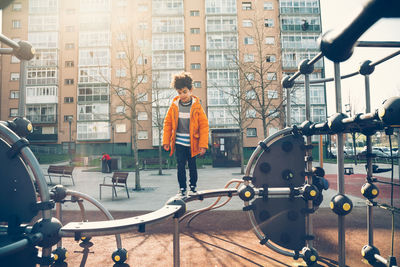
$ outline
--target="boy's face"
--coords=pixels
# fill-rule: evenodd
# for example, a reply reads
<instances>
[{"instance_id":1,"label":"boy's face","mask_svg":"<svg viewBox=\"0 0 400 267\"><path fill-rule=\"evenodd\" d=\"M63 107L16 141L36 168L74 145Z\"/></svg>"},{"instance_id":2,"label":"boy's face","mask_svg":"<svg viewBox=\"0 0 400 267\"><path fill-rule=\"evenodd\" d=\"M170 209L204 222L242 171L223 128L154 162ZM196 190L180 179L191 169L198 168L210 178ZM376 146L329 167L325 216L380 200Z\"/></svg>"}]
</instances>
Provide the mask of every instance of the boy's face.
<instances>
[{"instance_id":1,"label":"boy's face","mask_svg":"<svg viewBox=\"0 0 400 267\"><path fill-rule=\"evenodd\" d=\"M192 97L192 90L190 90L186 87L181 88L183 89L177 89L177 92L181 101L184 103L186 103L190 101Z\"/></svg>"}]
</instances>

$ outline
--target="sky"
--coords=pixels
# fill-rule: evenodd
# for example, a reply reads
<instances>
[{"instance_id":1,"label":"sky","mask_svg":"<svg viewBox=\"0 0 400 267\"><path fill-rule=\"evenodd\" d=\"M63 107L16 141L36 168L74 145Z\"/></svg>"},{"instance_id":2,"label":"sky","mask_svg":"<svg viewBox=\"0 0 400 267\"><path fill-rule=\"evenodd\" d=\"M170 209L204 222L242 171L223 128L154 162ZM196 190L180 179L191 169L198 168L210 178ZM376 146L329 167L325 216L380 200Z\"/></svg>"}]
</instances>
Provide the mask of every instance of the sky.
<instances>
[{"instance_id":1,"label":"sky","mask_svg":"<svg viewBox=\"0 0 400 267\"><path fill-rule=\"evenodd\" d=\"M400 55L397 56L375 67L375 71L370 76L371 110L372 111L380 107L381 103L386 99L392 96L400 96ZM320 0L321 6L322 29L323 33L331 29L344 25L354 17L364 1L358 0L334 0ZM344 104L349 103L353 105L353 110L357 113L365 113L365 87L364 76L359 75L343 80L341 84L342 104L342 110L345 111ZM361 62L369 59L373 62L399 50L400 48L358 48L356 47L352 56L346 61L340 64L341 75L348 74L357 71ZM400 19L381 19L370 28L359 40L368 41L400 41ZM336 107L334 83L327 83L327 93L328 115L336 113ZM334 77L333 63L325 59L326 77Z\"/></svg>"},{"instance_id":2,"label":"sky","mask_svg":"<svg viewBox=\"0 0 400 267\"><path fill-rule=\"evenodd\" d=\"M386 99L392 96L400 96L400 55L375 67L375 71L370 76L371 106L371 111L379 108L382 102ZM362 5L365 0L320 0L321 6L322 29L323 33L327 31L344 25L353 18ZM343 80L341 84L342 90L342 102L343 106L342 110L345 111L344 104L351 103L353 112L360 113L365 113L365 96L364 77L358 74L357 76ZM400 41L400 18L395 19L381 19L366 32L360 39L364 41ZM366 60L376 61L400 49L400 48L355 48L352 58L340 64L341 74L347 74L358 70L360 63ZM330 82L326 86L327 92L328 116L332 114L336 113L336 107L334 83ZM325 59L326 77L334 77L333 63ZM1 31L1 11L0 9L0 33Z\"/></svg>"}]
</instances>

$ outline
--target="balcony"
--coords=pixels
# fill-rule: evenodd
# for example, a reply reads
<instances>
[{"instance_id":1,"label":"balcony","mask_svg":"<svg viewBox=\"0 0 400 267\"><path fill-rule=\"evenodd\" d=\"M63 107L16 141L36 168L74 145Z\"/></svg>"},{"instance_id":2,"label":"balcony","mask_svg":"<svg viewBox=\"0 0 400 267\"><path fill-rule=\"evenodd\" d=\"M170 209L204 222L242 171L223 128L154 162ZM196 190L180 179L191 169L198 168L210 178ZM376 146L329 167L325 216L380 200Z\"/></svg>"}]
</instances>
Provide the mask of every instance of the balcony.
<instances>
[{"instance_id":1,"label":"balcony","mask_svg":"<svg viewBox=\"0 0 400 267\"><path fill-rule=\"evenodd\" d=\"M56 115L26 115L27 119L31 121L34 124L53 124L57 122L57 118Z\"/></svg>"}]
</instances>

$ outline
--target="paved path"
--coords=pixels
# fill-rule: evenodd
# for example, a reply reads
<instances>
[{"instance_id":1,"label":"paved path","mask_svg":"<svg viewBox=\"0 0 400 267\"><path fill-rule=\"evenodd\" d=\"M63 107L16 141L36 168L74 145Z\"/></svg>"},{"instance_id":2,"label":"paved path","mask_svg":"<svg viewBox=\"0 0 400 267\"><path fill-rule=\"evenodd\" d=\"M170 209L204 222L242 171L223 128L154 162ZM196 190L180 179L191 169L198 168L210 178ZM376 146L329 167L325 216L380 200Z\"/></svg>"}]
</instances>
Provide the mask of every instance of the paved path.
<instances>
[{"instance_id":1,"label":"paved path","mask_svg":"<svg viewBox=\"0 0 400 267\"><path fill-rule=\"evenodd\" d=\"M142 190L138 191L132 190L135 186L135 178L134 173L129 173L128 184L130 191L130 198L128 199L123 188L118 189L118 198L112 201L111 196L111 188L107 187L103 187L102 200L100 201L108 210L123 211L152 211L160 208L172 197L178 193L178 188L175 168L168 170L163 170L163 175L158 175L158 170L148 170L140 172ZM214 168L207 166L198 170L199 175L198 188L199 191L209 189L219 189L224 187L231 179L241 179L240 168ZM109 175L98 172L86 172L87 168L81 167L77 167L74 171L74 176L76 187L71 185L70 179L64 179L63 183L68 189L78 191L89 195L99 200L99 185L102 181L104 176ZM206 199L202 201L196 201L188 203L187 210L202 208L214 203L215 199ZM234 197L229 203L221 208L224 210L242 210L243 203L238 197ZM337 193L336 190L330 189L324 192L324 200L320 207L325 207L329 206L330 199ZM336 174L336 164L325 164L324 167L326 174ZM361 198L355 197L361 194L352 194L351 198L355 206L365 205L365 201ZM74 203L65 203L63 209L78 209L78 206ZM364 166L354 166L355 173L361 174L365 174ZM91 204L85 204L85 208L89 210L97 209ZM379 176L385 176L389 177L390 173L383 173ZM354 190L359 191L362 184ZM398 173L396 178L398 182Z\"/></svg>"}]
</instances>

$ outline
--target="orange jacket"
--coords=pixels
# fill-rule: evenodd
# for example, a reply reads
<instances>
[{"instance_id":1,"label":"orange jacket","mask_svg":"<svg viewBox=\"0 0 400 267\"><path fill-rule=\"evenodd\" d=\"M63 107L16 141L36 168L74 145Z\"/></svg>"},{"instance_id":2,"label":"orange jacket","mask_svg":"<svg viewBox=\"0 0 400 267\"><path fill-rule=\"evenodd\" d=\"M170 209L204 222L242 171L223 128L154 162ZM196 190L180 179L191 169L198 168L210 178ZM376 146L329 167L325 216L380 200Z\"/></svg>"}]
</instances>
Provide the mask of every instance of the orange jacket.
<instances>
[{"instance_id":1,"label":"orange jacket","mask_svg":"<svg viewBox=\"0 0 400 267\"><path fill-rule=\"evenodd\" d=\"M198 97L192 95L192 104L190 112L190 134L191 156L193 157L200 153L200 148L208 148L208 140L209 126L207 117L201 105ZM168 110L166 116L164 120L163 137L163 145L168 144L171 150L170 155L171 157L175 149L176 131L178 126L179 104L179 96L176 96L173 100L171 105Z\"/></svg>"}]
</instances>

